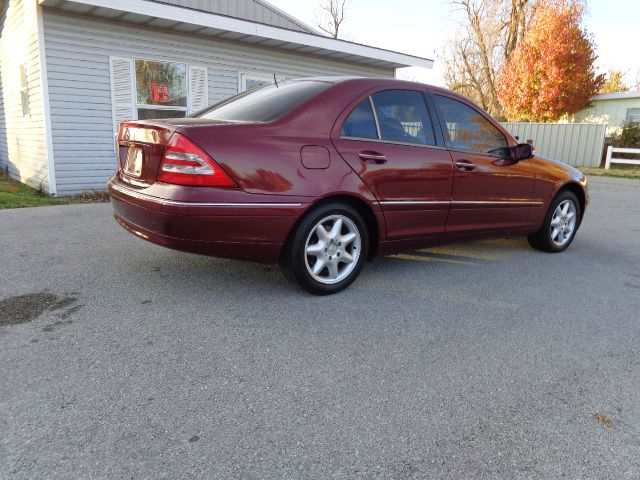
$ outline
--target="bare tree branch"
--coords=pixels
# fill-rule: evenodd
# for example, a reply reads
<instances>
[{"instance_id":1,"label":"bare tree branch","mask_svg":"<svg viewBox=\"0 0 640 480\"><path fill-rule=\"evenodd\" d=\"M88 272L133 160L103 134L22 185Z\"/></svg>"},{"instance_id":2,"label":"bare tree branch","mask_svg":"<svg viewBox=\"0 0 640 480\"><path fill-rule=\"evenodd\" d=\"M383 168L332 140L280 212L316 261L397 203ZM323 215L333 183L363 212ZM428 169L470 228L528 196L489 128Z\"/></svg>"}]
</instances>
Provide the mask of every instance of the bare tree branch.
<instances>
[{"instance_id":1,"label":"bare tree branch","mask_svg":"<svg viewBox=\"0 0 640 480\"><path fill-rule=\"evenodd\" d=\"M522 38L525 29L531 17L536 0L451 0L451 5L463 13L465 19L455 37L443 53L443 63L445 67L444 77L448 87L470 98L494 115L500 115L501 108L497 98L496 87L498 83L501 67Z\"/></svg>"},{"instance_id":2,"label":"bare tree branch","mask_svg":"<svg viewBox=\"0 0 640 480\"><path fill-rule=\"evenodd\" d=\"M333 38L339 38L340 30L346 15L346 10L350 0L321 0L320 5L321 14L316 23L319 28Z\"/></svg>"}]
</instances>

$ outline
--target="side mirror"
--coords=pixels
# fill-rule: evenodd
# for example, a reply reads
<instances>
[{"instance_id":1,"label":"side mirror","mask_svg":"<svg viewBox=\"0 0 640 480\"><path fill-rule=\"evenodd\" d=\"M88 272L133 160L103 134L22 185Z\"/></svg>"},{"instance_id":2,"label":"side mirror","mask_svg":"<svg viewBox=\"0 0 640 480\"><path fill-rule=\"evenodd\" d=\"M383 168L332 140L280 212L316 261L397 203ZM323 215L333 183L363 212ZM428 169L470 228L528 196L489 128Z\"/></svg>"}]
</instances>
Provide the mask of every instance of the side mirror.
<instances>
[{"instance_id":1,"label":"side mirror","mask_svg":"<svg viewBox=\"0 0 640 480\"><path fill-rule=\"evenodd\" d=\"M521 143L516 146L512 148L512 156L514 161L518 161L528 159L533 157L533 148L531 144L527 143Z\"/></svg>"}]
</instances>

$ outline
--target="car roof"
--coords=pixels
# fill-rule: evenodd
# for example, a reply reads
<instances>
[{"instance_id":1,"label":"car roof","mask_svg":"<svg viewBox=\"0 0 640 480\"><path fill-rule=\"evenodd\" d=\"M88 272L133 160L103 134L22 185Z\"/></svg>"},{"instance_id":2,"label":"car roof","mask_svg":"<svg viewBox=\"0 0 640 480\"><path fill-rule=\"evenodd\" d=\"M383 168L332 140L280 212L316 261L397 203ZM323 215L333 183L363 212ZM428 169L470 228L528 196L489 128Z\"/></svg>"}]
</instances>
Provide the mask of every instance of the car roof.
<instances>
[{"instance_id":1,"label":"car roof","mask_svg":"<svg viewBox=\"0 0 640 480\"><path fill-rule=\"evenodd\" d=\"M366 88L374 88L380 86L389 86L393 85L398 87L427 89L437 92L459 95L447 89L424 83L416 82L394 78L384 77L371 77L349 76L319 76L317 77L308 77L291 79L290 81L314 81L338 84L342 84L347 83L351 85Z\"/></svg>"}]
</instances>

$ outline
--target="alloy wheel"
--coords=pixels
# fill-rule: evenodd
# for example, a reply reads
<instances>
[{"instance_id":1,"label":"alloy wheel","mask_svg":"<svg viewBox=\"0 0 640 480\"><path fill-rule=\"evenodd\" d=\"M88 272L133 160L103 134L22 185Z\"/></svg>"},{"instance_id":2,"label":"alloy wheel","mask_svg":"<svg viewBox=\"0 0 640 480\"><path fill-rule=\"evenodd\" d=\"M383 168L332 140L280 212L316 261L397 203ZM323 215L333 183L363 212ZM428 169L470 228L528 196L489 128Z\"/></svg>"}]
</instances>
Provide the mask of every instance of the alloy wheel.
<instances>
[{"instance_id":1,"label":"alloy wheel","mask_svg":"<svg viewBox=\"0 0 640 480\"><path fill-rule=\"evenodd\" d=\"M577 222L577 210L573 200L567 199L558 204L555 210L551 220L550 236L554 245L561 247L567 244L571 239L575 230Z\"/></svg>"},{"instance_id":2,"label":"alloy wheel","mask_svg":"<svg viewBox=\"0 0 640 480\"><path fill-rule=\"evenodd\" d=\"M328 216L320 220L311 230L306 240L305 247L305 265L310 276L318 282L329 285L337 283L348 277L357 265L361 249L361 235L355 223L349 217L337 214Z\"/></svg>"}]
</instances>

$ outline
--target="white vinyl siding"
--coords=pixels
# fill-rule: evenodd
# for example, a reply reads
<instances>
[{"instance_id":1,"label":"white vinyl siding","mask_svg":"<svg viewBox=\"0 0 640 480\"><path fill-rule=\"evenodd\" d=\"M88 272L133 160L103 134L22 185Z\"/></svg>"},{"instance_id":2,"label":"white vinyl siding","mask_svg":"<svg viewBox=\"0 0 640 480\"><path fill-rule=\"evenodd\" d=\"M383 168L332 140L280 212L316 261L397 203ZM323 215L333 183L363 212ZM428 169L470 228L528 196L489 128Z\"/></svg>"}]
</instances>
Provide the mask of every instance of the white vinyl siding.
<instances>
[{"instance_id":1,"label":"white vinyl siding","mask_svg":"<svg viewBox=\"0 0 640 480\"><path fill-rule=\"evenodd\" d=\"M0 56L2 115L0 122L0 161L4 167L8 167L10 176L33 187L49 191L48 155L45 122L43 86L38 28L38 3L34 0L7 0L0 5L0 18L2 33L0 40ZM26 76L22 78L23 70Z\"/></svg>"},{"instance_id":2,"label":"white vinyl siding","mask_svg":"<svg viewBox=\"0 0 640 480\"><path fill-rule=\"evenodd\" d=\"M628 119L628 113L630 109L640 109L640 96L630 96L629 98L607 99L593 99L588 107L575 114L570 121L577 123L607 123L607 136L609 136L620 131L620 130Z\"/></svg>"},{"instance_id":3,"label":"white vinyl siding","mask_svg":"<svg viewBox=\"0 0 640 480\"><path fill-rule=\"evenodd\" d=\"M4 103L2 71L0 68L0 170L4 173L8 167L8 148L5 115Z\"/></svg>"},{"instance_id":4,"label":"white vinyl siding","mask_svg":"<svg viewBox=\"0 0 640 480\"><path fill-rule=\"evenodd\" d=\"M323 75L393 76L394 70L352 64L226 41L209 39L75 17L68 17L50 10L44 10L44 23L55 162L58 191L61 195L106 188L106 182L115 169L113 149L113 117L110 66L110 57L125 59L142 58L171 62L178 60L196 68L206 69L207 82L206 95L208 104L214 103L238 92L240 73L271 72L286 78ZM201 102L201 93L190 93L191 110L196 110L195 102Z\"/></svg>"}]
</instances>

